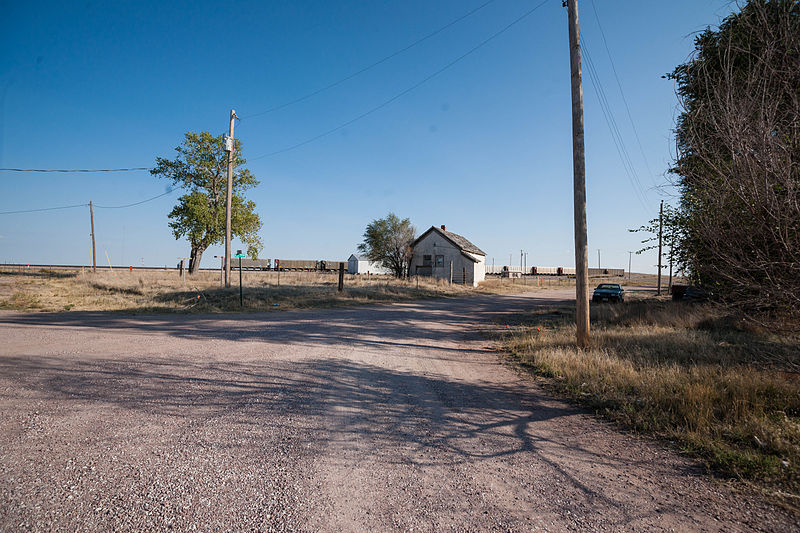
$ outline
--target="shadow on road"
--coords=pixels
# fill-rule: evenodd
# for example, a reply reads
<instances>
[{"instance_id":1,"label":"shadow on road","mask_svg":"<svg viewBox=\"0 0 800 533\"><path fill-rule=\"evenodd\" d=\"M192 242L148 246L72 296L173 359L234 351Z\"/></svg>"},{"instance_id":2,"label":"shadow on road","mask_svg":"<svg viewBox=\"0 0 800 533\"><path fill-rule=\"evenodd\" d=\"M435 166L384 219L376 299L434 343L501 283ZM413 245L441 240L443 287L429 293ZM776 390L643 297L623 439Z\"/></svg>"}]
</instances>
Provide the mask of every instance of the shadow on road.
<instances>
[{"instance_id":1,"label":"shadow on road","mask_svg":"<svg viewBox=\"0 0 800 533\"><path fill-rule=\"evenodd\" d=\"M96 312L46 313L0 313L0 326L27 326L52 328L73 327L146 335L159 334L194 340L223 340L247 342L269 341L290 344L309 344L370 346L378 349L408 346L429 348L433 350L452 350L452 341L479 338L477 327L485 328L509 313L523 311L536 306L565 304L570 300L546 298L535 293L531 295L502 296L433 300L349 308L265 313L198 315L182 314L134 315Z\"/></svg>"},{"instance_id":2,"label":"shadow on road","mask_svg":"<svg viewBox=\"0 0 800 533\"><path fill-rule=\"evenodd\" d=\"M247 443L248 435L299 433L310 454L321 453L326 447L354 443L362 460L407 465L411 456L417 466L477 465L485 462L489 471L501 463L527 470L529 464L543 465L532 470L567 486L594 508L619 509L619 495L604 491L616 480L596 475L593 469L606 466L615 471L640 468L659 476L675 476L676 464L661 464L644 455L620 454L579 433L588 426L578 424L582 411L552 399L525 380L459 379L434 372L409 372L350 359L344 351L355 345L377 351L406 346L432 350L430 358L461 360L470 351L458 346L462 340L479 336L478 327L533 306L563 304L563 300L529 295L430 301L334 310L238 315L164 315L130 316L96 313L40 314L0 314L0 327L82 328L90 331L139 335L157 334L192 340L216 340L248 343L269 342L272 346L313 344L326 347L325 353L308 358L272 360L266 357L233 357L236 348L228 346L220 359L186 353L168 355L139 355L113 356L0 356L0 393L8 403L23 402L67 419L91 412L112 426L128 423L115 418L122 410L131 412L143 427L184 427L191 439L203 439L202 447L232 449ZM648 515L653 510L618 511L617 526ZM212 428L223 422L235 432L217 435ZM685 473L699 473L687 464ZM123 337L124 342L135 342L136 338Z\"/></svg>"}]
</instances>

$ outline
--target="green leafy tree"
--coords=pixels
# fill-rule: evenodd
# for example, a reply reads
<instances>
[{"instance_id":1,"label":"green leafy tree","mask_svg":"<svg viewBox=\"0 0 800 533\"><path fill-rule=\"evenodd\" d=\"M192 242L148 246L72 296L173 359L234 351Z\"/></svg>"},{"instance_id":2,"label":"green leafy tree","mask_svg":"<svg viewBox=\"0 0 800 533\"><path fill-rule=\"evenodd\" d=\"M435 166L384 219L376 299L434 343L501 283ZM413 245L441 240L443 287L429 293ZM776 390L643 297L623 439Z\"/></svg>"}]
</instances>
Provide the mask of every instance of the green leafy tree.
<instances>
[{"instance_id":1,"label":"green leafy tree","mask_svg":"<svg viewBox=\"0 0 800 533\"><path fill-rule=\"evenodd\" d=\"M668 75L675 80L682 109L676 128L677 158L672 172L680 192L684 231L678 248L680 257L695 280L711 288L730 303L751 314L776 318L784 325L799 324L790 317L800 318L800 119L800 3L796 0L751 0L721 23L717 30L707 29L696 38L694 55Z\"/></svg>"},{"instance_id":2,"label":"green leafy tree","mask_svg":"<svg viewBox=\"0 0 800 533\"><path fill-rule=\"evenodd\" d=\"M203 252L211 245L224 243L226 218L227 182L227 153L224 149L224 135L216 137L207 132L186 132L183 144L175 149L178 155L174 160L157 157L155 169L150 170L152 174L169 180L186 191L168 216L170 220L169 225L176 239L187 238L191 246L189 272L194 274L199 267ZM248 255L256 258L262 245L258 233L263 224L255 211L255 203L244 198L243 193L260 182L244 167L245 161L241 154L241 141L235 138L233 157L233 192L231 200L231 223L232 235L241 239L248 247Z\"/></svg>"},{"instance_id":3,"label":"green leafy tree","mask_svg":"<svg viewBox=\"0 0 800 533\"><path fill-rule=\"evenodd\" d=\"M664 205L663 214L661 222L662 242L662 249L666 250L666 264L662 264L662 268L669 267L669 280L668 284L671 288L672 283L673 265L677 264L680 268L683 263L679 260L679 244L684 237L684 229L685 225L681 211L669 205ZM635 252L638 255L658 248L659 218L657 217L636 229L629 229L630 232L648 234L646 238L641 241L643 247Z\"/></svg>"},{"instance_id":4,"label":"green leafy tree","mask_svg":"<svg viewBox=\"0 0 800 533\"><path fill-rule=\"evenodd\" d=\"M379 263L398 277L406 277L412 255L411 244L416 236L416 229L407 218L401 219L393 213L389 213L385 218L372 221L367 227L363 235L364 239L357 249L371 261Z\"/></svg>"}]
</instances>

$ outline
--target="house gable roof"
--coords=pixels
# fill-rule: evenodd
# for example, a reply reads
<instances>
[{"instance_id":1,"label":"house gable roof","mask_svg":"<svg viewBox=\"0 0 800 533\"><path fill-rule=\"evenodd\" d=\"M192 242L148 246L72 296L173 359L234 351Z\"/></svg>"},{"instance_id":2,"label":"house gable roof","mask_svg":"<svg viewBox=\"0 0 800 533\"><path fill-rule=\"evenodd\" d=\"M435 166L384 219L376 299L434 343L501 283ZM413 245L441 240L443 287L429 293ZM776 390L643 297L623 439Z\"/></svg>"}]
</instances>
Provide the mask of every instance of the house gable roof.
<instances>
[{"instance_id":1,"label":"house gable roof","mask_svg":"<svg viewBox=\"0 0 800 533\"><path fill-rule=\"evenodd\" d=\"M424 238L433 231L436 232L448 240L461 251L479 255L486 256L486 253L481 250L467 239L460 235L444 230L435 226L432 226L412 243L412 247L416 246Z\"/></svg>"}]
</instances>

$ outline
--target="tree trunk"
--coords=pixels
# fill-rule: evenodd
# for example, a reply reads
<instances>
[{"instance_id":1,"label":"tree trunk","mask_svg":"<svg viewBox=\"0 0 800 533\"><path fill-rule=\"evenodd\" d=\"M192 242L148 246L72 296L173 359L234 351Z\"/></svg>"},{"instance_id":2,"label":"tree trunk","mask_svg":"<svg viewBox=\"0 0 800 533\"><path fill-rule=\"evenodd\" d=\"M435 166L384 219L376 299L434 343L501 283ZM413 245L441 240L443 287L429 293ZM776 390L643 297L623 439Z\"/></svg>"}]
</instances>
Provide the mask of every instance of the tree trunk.
<instances>
[{"instance_id":1,"label":"tree trunk","mask_svg":"<svg viewBox=\"0 0 800 533\"><path fill-rule=\"evenodd\" d=\"M203 252L205 251L205 247L193 246L191 250L189 262L189 274L195 274L199 268L199 267Z\"/></svg>"}]
</instances>

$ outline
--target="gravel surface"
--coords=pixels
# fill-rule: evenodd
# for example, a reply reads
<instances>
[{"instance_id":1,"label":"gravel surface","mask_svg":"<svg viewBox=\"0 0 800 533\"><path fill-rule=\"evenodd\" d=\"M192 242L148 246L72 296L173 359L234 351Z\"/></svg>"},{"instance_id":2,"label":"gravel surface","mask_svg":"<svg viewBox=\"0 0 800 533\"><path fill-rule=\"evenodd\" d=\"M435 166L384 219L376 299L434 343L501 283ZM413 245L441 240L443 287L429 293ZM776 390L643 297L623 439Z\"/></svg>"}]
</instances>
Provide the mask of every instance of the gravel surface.
<instances>
[{"instance_id":1,"label":"gravel surface","mask_svg":"<svg viewBox=\"0 0 800 533\"><path fill-rule=\"evenodd\" d=\"M698 465L654 443L625 435L562 401L552 399L529 378L502 364L481 333L497 315L570 298L567 290L512 296L489 296L466 300L438 300L358 308L244 315L126 315L102 313L28 314L0 312L0 532L25 531L604 531L799 531L800 520L767 500L705 477Z\"/></svg>"}]
</instances>

